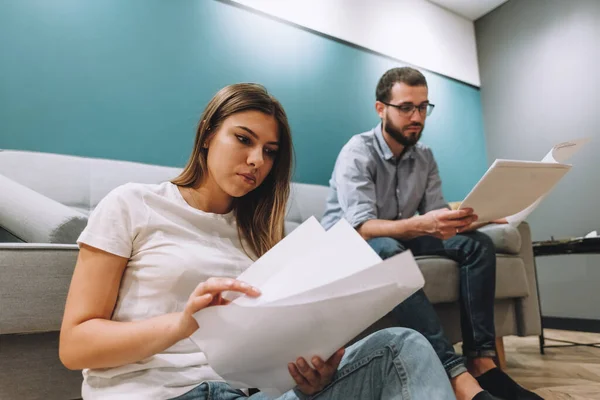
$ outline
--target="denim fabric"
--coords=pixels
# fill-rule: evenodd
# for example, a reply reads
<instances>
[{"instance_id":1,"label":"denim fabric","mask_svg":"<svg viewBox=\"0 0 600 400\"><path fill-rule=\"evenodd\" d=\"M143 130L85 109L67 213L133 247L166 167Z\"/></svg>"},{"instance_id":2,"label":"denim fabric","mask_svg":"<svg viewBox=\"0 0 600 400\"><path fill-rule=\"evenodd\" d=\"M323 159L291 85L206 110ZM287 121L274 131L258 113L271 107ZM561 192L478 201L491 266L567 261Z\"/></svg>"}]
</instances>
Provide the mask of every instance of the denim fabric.
<instances>
[{"instance_id":1,"label":"denim fabric","mask_svg":"<svg viewBox=\"0 0 600 400\"><path fill-rule=\"evenodd\" d=\"M413 330L402 328L390 328L375 333L354 344L348 348L331 383L320 392L312 396L307 396L296 390L284 393L278 400L314 399L319 400L348 400L352 399L371 400L432 400L456 399L440 362L430 345L424 337ZM267 400L266 395L260 392L249 397L239 390L234 389L224 382L206 382L191 391L172 400Z\"/></svg>"},{"instance_id":2,"label":"denim fabric","mask_svg":"<svg viewBox=\"0 0 600 400\"><path fill-rule=\"evenodd\" d=\"M463 354L468 357L495 357L494 298L495 294L496 260L494 245L488 235L476 231L457 235L444 241L431 236L424 236L402 242L385 236L367 241L381 257L385 259L406 250L411 250L415 256L434 255L447 257L457 262L460 269L460 291L459 300L461 315L461 325L463 340ZM422 290L420 290L393 310L392 314L399 325L414 329L423 334L430 342L438 355L448 374L452 378L466 371L464 358L456 354L452 345L445 335L439 319L433 307Z\"/></svg>"}]
</instances>

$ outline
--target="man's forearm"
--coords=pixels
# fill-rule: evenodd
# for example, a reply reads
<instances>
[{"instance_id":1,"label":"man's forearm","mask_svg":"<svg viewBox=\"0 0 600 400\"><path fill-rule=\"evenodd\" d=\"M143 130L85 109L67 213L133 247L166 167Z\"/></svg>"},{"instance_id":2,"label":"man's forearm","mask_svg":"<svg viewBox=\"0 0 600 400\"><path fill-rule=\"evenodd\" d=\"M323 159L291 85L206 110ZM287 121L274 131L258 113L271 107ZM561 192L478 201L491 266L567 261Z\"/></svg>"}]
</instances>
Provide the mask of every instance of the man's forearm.
<instances>
[{"instance_id":1,"label":"man's forearm","mask_svg":"<svg viewBox=\"0 0 600 400\"><path fill-rule=\"evenodd\" d=\"M357 230L360 235L366 240L379 237L391 237L400 240L407 240L428 234L423 229L420 216L416 216L408 219L394 221L377 219L369 220L363 223Z\"/></svg>"}]
</instances>

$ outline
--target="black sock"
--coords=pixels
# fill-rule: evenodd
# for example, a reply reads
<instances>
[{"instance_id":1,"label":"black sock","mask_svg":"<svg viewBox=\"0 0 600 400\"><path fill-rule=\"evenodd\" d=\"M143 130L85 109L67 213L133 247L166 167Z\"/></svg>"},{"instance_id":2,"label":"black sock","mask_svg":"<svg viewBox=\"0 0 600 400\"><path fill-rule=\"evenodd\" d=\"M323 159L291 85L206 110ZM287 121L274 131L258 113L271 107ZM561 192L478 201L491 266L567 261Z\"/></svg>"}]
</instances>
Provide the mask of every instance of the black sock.
<instances>
[{"instance_id":1,"label":"black sock","mask_svg":"<svg viewBox=\"0 0 600 400\"><path fill-rule=\"evenodd\" d=\"M485 390L478 393L478 394L474 396L472 400L501 400L496 397L495 397Z\"/></svg>"},{"instance_id":2,"label":"black sock","mask_svg":"<svg viewBox=\"0 0 600 400\"><path fill-rule=\"evenodd\" d=\"M543 400L543 398L532 392L527 390L516 383L513 379L498 368L494 368L476 378L481 387L497 397L507 400Z\"/></svg>"}]
</instances>

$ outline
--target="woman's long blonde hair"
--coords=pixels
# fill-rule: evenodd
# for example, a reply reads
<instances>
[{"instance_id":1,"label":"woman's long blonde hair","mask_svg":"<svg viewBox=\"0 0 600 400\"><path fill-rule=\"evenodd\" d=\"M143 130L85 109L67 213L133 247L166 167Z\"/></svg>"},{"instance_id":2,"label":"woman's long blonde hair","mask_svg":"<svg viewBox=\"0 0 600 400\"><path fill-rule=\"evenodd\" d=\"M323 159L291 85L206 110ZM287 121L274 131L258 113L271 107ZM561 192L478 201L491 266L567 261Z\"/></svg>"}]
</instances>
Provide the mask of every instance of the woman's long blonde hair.
<instances>
[{"instance_id":1,"label":"woman's long blonde hair","mask_svg":"<svg viewBox=\"0 0 600 400\"><path fill-rule=\"evenodd\" d=\"M244 196L235 199L233 204L240 240L245 239L256 256L260 257L284 237L284 221L289 193L293 159L293 150L290 129L285 111L279 102L261 85L248 83L241 83L227 86L220 90L210 101L202 114L196 135L193 152L182 173L171 182L181 187L197 187L207 174L207 150L203 146L209 136L217 130L226 118L238 112L254 110L274 117L278 125L279 137L279 148L271 170L261 185Z\"/></svg>"}]
</instances>

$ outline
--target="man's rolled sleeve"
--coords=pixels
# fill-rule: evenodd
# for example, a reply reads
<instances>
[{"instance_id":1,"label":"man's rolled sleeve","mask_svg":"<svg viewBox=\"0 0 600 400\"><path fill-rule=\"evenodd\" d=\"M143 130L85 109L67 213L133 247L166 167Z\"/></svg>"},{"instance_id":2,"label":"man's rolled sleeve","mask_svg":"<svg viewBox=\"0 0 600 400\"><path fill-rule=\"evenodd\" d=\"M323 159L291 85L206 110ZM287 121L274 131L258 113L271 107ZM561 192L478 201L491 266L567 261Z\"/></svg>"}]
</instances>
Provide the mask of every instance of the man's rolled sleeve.
<instances>
[{"instance_id":1,"label":"man's rolled sleeve","mask_svg":"<svg viewBox=\"0 0 600 400\"><path fill-rule=\"evenodd\" d=\"M343 151L338 159L338 165L336 165L336 177L338 201L343 212L343 216L353 227L357 228L366 221L377 218L376 195L374 179L373 177L374 171L366 151L359 149L348 148Z\"/></svg>"}]
</instances>

